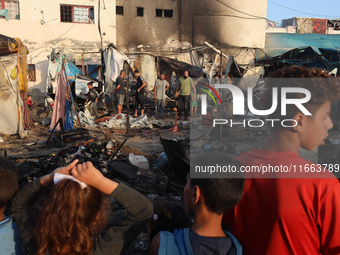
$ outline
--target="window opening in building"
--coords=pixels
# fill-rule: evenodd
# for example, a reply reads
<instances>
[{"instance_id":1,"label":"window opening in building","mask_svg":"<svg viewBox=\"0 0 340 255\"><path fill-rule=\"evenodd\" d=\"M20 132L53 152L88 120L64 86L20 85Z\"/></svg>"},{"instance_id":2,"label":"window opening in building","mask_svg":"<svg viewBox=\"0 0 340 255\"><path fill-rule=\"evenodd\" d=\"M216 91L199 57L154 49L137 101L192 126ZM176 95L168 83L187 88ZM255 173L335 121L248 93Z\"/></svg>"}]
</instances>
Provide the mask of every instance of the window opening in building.
<instances>
[{"instance_id":1,"label":"window opening in building","mask_svg":"<svg viewBox=\"0 0 340 255\"><path fill-rule=\"evenodd\" d=\"M116 15L124 15L124 7L122 6L116 6Z\"/></svg>"},{"instance_id":2,"label":"window opening in building","mask_svg":"<svg viewBox=\"0 0 340 255\"><path fill-rule=\"evenodd\" d=\"M163 9L156 9L156 17L162 17L163 15Z\"/></svg>"},{"instance_id":3,"label":"window opening in building","mask_svg":"<svg viewBox=\"0 0 340 255\"><path fill-rule=\"evenodd\" d=\"M31 81L36 81L36 77L35 66L34 64L28 64L28 80Z\"/></svg>"},{"instance_id":4,"label":"window opening in building","mask_svg":"<svg viewBox=\"0 0 340 255\"><path fill-rule=\"evenodd\" d=\"M94 7L92 6L82 6L64 5L60 5L60 14L61 22L82 23L94 23Z\"/></svg>"},{"instance_id":5,"label":"window opening in building","mask_svg":"<svg viewBox=\"0 0 340 255\"><path fill-rule=\"evenodd\" d=\"M164 17L173 17L173 10L165 10L164 8Z\"/></svg>"},{"instance_id":6,"label":"window opening in building","mask_svg":"<svg viewBox=\"0 0 340 255\"><path fill-rule=\"evenodd\" d=\"M7 9L8 11L8 18L11 19L15 19L20 20L20 16L19 1L17 0L0 0L0 10L3 9ZM0 19L5 19L5 17L4 16L0 16Z\"/></svg>"},{"instance_id":7,"label":"window opening in building","mask_svg":"<svg viewBox=\"0 0 340 255\"><path fill-rule=\"evenodd\" d=\"M144 16L144 8L142 7L137 7L137 16L142 17Z\"/></svg>"}]
</instances>

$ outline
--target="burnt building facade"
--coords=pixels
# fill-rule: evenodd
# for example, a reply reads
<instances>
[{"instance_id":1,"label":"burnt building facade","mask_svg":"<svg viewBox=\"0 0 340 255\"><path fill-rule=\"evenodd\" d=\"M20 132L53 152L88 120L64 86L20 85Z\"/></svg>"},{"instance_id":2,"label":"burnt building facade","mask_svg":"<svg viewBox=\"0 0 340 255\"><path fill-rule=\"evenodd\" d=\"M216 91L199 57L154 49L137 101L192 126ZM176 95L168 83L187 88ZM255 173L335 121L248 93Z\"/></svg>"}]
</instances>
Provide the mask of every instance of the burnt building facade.
<instances>
[{"instance_id":1,"label":"burnt building facade","mask_svg":"<svg viewBox=\"0 0 340 255\"><path fill-rule=\"evenodd\" d=\"M190 0L121 0L117 0L116 4L117 46L128 52L139 51L152 51L156 49L159 51L178 51L201 45L206 41L215 45L226 47L243 47L264 48L266 24L267 0L242 0L238 1L226 0L208 0L204 1Z\"/></svg>"}]
</instances>

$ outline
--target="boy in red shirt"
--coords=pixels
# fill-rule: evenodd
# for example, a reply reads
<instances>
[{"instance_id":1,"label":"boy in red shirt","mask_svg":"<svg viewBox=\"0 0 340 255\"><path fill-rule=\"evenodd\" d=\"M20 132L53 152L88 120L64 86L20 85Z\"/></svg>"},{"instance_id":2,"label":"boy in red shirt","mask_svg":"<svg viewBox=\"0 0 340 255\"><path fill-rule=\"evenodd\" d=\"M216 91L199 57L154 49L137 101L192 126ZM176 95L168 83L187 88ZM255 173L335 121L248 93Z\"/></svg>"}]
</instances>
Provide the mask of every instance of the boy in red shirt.
<instances>
[{"instance_id":1,"label":"boy in red shirt","mask_svg":"<svg viewBox=\"0 0 340 255\"><path fill-rule=\"evenodd\" d=\"M32 99L32 96L30 95L28 95L28 107L31 108L32 107L34 103Z\"/></svg>"},{"instance_id":2,"label":"boy in red shirt","mask_svg":"<svg viewBox=\"0 0 340 255\"><path fill-rule=\"evenodd\" d=\"M232 232L244 247L244 254L269 255L276 254L340 254L340 187L339 182L332 173L298 156L299 147L312 151L323 144L328 135L328 130L332 128L333 124L329 116L330 110L330 102L337 99L340 89L335 83L333 79L315 79L323 82L305 84L301 82L281 84L281 87L305 87L311 94L311 99L303 105L313 116L304 115L297 107L289 107L285 119L293 119L297 125L288 128L276 125L272 128L268 138L261 147L241 154L238 159L244 166L253 167L261 167L266 166L296 168L297 175L281 172L273 173L265 179L257 173L246 173L245 187L242 199L235 208L224 215L223 221L232 228ZM316 69L308 69L304 67L291 66L276 71L271 78L327 78L328 74ZM278 110L271 115L269 119L284 119ZM264 100L271 98L271 87L263 96ZM318 170L312 173L305 171L314 167ZM266 107L270 108L272 102L265 102ZM292 93L297 98L303 96L296 93ZM278 105L281 106L280 95Z\"/></svg>"}]
</instances>

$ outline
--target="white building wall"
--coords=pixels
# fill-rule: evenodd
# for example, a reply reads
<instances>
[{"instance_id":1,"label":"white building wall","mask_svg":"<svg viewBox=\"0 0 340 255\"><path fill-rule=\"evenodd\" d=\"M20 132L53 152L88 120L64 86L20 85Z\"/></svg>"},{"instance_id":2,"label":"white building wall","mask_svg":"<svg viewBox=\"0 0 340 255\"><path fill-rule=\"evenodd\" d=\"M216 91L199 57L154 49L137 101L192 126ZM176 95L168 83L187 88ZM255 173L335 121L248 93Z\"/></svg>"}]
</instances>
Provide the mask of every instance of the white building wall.
<instances>
[{"instance_id":1,"label":"white building wall","mask_svg":"<svg viewBox=\"0 0 340 255\"><path fill-rule=\"evenodd\" d=\"M99 51L101 44L101 40L98 28L98 0L26 0L19 0L20 14L20 20L11 20L0 19L1 34L15 38L20 38L30 51L28 58L28 63L36 65L36 82L29 82L29 89L37 88L45 92L45 87L47 72L47 57L50 53L51 47L61 47L66 54L70 54L70 58L75 59L77 64L81 64L81 56L80 52L92 52ZM100 18L101 32L103 36L103 45L104 47L111 43L116 43L116 0L100 0ZM76 23L68 23L60 21L60 4L83 6L94 6L94 24ZM100 58L100 53L90 55L86 53L85 58L85 63L90 63L99 62Z\"/></svg>"}]
</instances>

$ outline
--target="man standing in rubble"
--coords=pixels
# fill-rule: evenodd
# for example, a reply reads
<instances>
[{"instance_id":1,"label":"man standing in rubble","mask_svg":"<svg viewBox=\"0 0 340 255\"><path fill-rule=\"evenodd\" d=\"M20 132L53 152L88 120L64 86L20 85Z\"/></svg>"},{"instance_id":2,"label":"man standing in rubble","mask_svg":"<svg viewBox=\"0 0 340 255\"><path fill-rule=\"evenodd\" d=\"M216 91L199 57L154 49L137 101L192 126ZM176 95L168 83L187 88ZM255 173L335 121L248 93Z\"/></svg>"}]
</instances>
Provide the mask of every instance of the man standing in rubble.
<instances>
[{"instance_id":1,"label":"man standing in rubble","mask_svg":"<svg viewBox=\"0 0 340 255\"><path fill-rule=\"evenodd\" d=\"M117 107L118 111L118 114L120 114L122 110L122 108L124 101L125 90L123 77L125 76L125 71L123 70L121 70L119 75L116 80L116 87L113 91L114 94L116 92L117 97L118 101Z\"/></svg>"},{"instance_id":2,"label":"man standing in rubble","mask_svg":"<svg viewBox=\"0 0 340 255\"><path fill-rule=\"evenodd\" d=\"M87 94L88 97L85 103L85 106L87 102L89 102L88 107L88 109L90 113L91 114L95 113L94 114L97 120L99 118L98 109L97 111L98 94L96 90L96 89L93 88L93 83L92 81L87 84L89 91Z\"/></svg>"},{"instance_id":3,"label":"man standing in rubble","mask_svg":"<svg viewBox=\"0 0 340 255\"><path fill-rule=\"evenodd\" d=\"M137 117L138 111L138 107L140 104L141 108L141 115L145 114L144 113L144 99L145 87L147 84L144 80L144 79L141 75L138 70L135 70L134 73L137 80L137 84L135 98L135 112L134 117Z\"/></svg>"},{"instance_id":4,"label":"man standing in rubble","mask_svg":"<svg viewBox=\"0 0 340 255\"><path fill-rule=\"evenodd\" d=\"M167 89L169 89L170 86L167 80L165 80L165 76L164 73L161 73L159 79L156 80L154 88L154 98L156 101L156 117L159 118L164 118L163 113L164 115L164 111L165 105L166 95L165 93Z\"/></svg>"},{"instance_id":5,"label":"man standing in rubble","mask_svg":"<svg viewBox=\"0 0 340 255\"><path fill-rule=\"evenodd\" d=\"M176 94L176 98L178 95L178 109L179 119L182 119L182 107L184 102L184 114L185 114L184 118L187 119L188 119L188 114L190 99L190 90L191 86L194 86L193 78L189 77L189 73L187 69L186 71L185 69L183 77L182 76L179 80L179 86L177 87Z\"/></svg>"}]
</instances>

